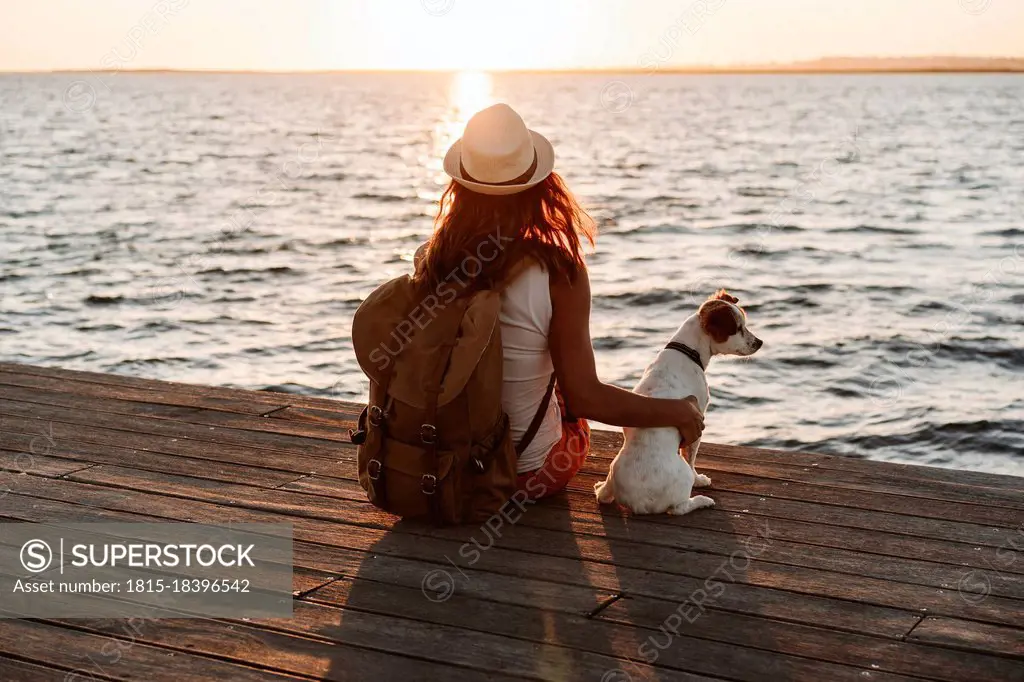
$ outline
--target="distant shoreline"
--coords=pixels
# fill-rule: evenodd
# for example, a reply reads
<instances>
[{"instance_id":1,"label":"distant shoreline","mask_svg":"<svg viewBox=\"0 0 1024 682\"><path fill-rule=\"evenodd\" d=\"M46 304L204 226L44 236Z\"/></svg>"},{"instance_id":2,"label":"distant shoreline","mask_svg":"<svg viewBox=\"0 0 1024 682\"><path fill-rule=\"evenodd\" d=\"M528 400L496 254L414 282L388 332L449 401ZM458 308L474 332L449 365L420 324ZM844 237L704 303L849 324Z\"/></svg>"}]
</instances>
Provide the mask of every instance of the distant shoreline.
<instances>
[{"instance_id":1,"label":"distant shoreline","mask_svg":"<svg viewBox=\"0 0 1024 682\"><path fill-rule=\"evenodd\" d=\"M528 70L487 70L483 72L496 75L511 74L566 75L627 75L634 76L679 75L835 75L966 74L1024 74L1024 68L994 68L866 68L852 69L771 68L673 69ZM0 75L80 75L84 74L189 75L255 75L278 76L326 75L419 75L460 73L462 70L300 70L288 71L172 69L97 70L82 69L78 70L0 71Z\"/></svg>"},{"instance_id":2,"label":"distant shoreline","mask_svg":"<svg viewBox=\"0 0 1024 682\"><path fill-rule=\"evenodd\" d=\"M826 75L835 74L921 74L1024 73L1024 58L931 56L927 57L883 58L834 57L807 61L786 63L722 65L662 66L655 62L644 68L630 67L587 69L382 69L310 69L288 70L182 69L159 68L143 69L67 69L24 71L0 71L13 74L105 74L128 73L151 74L234 74L257 75L375 74L403 74L456 73L460 71L479 70L497 74L576 74L591 75L614 74L641 75L771 75L806 74Z\"/></svg>"}]
</instances>

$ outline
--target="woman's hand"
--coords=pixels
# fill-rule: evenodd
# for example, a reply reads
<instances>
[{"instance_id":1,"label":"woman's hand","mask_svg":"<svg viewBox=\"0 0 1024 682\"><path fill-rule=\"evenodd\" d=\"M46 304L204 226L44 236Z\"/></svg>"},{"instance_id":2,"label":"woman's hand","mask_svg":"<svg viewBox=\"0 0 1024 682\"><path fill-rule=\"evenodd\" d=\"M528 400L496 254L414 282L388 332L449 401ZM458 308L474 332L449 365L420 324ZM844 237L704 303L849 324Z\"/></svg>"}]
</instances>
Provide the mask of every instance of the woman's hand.
<instances>
[{"instance_id":1,"label":"woman's hand","mask_svg":"<svg viewBox=\"0 0 1024 682\"><path fill-rule=\"evenodd\" d=\"M549 334L549 346L558 384L569 411L576 416L618 426L642 428L674 427L679 431L682 445L687 445L699 439L704 427L703 416L694 395L683 399L655 398L643 396L618 387L602 383L598 378L589 327L591 304L591 295L588 275L584 269L575 283L551 282L550 289L553 312Z\"/></svg>"},{"instance_id":2,"label":"woman's hand","mask_svg":"<svg viewBox=\"0 0 1024 682\"><path fill-rule=\"evenodd\" d=\"M693 395L675 402L678 406L676 427L679 431L681 438L680 446L688 446L700 438L704 428L704 418L696 399Z\"/></svg>"}]
</instances>

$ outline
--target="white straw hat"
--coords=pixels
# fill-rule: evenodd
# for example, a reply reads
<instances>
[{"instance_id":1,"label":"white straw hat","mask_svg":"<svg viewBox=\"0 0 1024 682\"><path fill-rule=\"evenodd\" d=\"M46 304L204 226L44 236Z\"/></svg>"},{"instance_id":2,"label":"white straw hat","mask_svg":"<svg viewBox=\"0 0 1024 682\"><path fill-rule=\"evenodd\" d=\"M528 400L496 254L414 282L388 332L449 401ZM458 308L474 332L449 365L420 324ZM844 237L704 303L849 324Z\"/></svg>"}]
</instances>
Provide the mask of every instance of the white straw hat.
<instances>
[{"instance_id":1,"label":"white straw hat","mask_svg":"<svg viewBox=\"0 0 1024 682\"><path fill-rule=\"evenodd\" d=\"M550 175L554 166L554 151L552 145L544 136L527 128L522 118L507 104L499 103L478 112L467 121L464 135L449 148L444 160L444 171L457 182L475 192L493 195L507 195L523 191L538 184Z\"/></svg>"}]
</instances>

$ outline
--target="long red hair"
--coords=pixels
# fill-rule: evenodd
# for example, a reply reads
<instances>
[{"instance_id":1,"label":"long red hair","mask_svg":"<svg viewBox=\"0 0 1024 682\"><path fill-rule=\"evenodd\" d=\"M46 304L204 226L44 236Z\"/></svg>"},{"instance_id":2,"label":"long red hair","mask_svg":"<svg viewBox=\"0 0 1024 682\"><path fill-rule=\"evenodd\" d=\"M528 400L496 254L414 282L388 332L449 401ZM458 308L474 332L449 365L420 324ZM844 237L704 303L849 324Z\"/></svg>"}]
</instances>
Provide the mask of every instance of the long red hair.
<instances>
[{"instance_id":1,"label":"long red hair","mask_svg":"<svg viewBox=\"0 0 1024 682\"><path fill-rule=\"evenodd\" d=\"M584 269L583 240L594 245L595 225L556 173L551 173L544 181L527 190L509 195L485 195L468 189L452 180L442 195L434 231L416 275L417 284L433 288L445 281L457 280L464 283L460 294L493 287L505 281L511 269L525 258L530 257L542 264L552 276L574 281Z\"/></svg>"}]
</instances>

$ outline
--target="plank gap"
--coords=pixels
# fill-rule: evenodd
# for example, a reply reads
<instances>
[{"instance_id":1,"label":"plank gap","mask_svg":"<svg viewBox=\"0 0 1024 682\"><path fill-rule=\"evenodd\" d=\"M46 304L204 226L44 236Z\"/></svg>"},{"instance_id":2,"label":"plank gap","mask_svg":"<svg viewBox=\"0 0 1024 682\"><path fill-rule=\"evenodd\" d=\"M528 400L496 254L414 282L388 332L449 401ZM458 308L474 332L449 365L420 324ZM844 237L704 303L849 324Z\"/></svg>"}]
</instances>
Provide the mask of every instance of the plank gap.
<instances>
[{"instance_id":1,"label":"plank gap","mask_svg":"<svg viewBox=\"0 0 1024 682\"><path fill-rule=\"evenodd\" d=\"M329 586L339 581L347 579L345 575L338 575L321 584L293 595L293 600L303 600L313 593Z\"/></svg>"},{"instance_id":2,"label":"plank gap","mask_svg":"<svg viewBox=\"0 0 1024 682\"><path fill-rule=\"evenodd\" d=\"M612 595L606 598L587 614L586 618L591 619L610 606L617 601L623 598L626 594L621 592Z\"/></svg>"},{"instance_id":3,"label":"plank gap","mask_svg":"<svg viewBox=\"0 0 1024 682\"><path fill-rule=\"evenodd\" d=\"M900 637L900 641L906 642L908 638L915 629L923 622L927 615L928 614L922 614L918 616L918 617L916 622L909 628L907 632Z\"/></svg>"},{"instance_id":4,"label":"plank gap","mask_svg":"<svg viewBox=\"0 0 1024 682\"><path fill-rule=\"evenodd\" d=\"M293 406L291 405L284 405L284 406L273 409L267 412L263 413L258 416L262 417L268 417L276 413L287 409Z\"/></svg>"}]
</instances>

